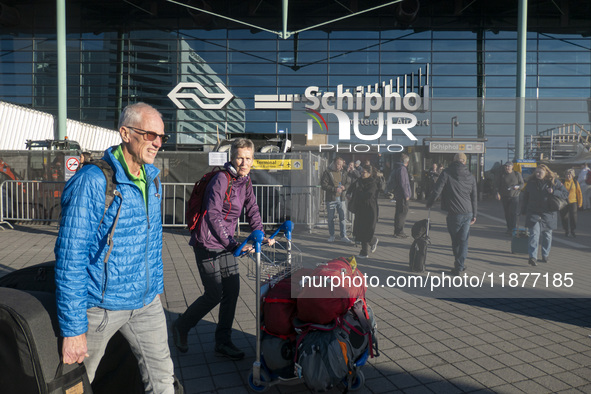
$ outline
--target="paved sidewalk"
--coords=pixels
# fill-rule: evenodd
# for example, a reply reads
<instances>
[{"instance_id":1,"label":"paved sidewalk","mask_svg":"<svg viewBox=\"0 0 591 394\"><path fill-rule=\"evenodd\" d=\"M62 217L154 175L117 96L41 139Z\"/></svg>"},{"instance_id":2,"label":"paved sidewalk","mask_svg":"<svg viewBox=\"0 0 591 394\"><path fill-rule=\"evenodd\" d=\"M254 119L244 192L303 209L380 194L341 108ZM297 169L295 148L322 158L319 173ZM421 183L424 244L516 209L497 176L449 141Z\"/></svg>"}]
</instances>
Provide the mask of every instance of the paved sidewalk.
<instances>
[{"instance_id":1,"label":"paved sidewalk","mask_svg":"<svg viewBox=\"0 0 591 394\"><path fill-rule=\"evenodd\" d=\"M503 234L502 208L497 201L481 202L481 213L471 231L467 275L493 281L493 287L464 288L448 293L439 288L419 291L415 288L369 288L368 298L378 321L380 357L372 359L362 368L367 384L359 392L452 393L486 391L500 393L591 392L591 260L591 211L580 212L577 239L565 238L562 231L555 231L550 263L532 267L527 266L527 256L510 254L510 238ZM255 356L254 281L248 278L243 264L242 287L236 316L234 342L246 351L246 359L236 362L216 357L213 353L213 334L217 317L217 308L189 333L189 353L181 354L170 343L177 373L188 393L248 393L247 377ZM164 237L165 290L163 301L169 322L201 293L201 285L192 250L188 247L188 234L183 230L166 230ZM53 246L57 232L56 226L16 226L14 230L0 231L0 276L17 269L53 259ZM394 209L387 200L380 200L380 222L376 231L380 240L378 249L369 259L358 262L364 273L374 275L382 281L391 275L409 280L408 255L411 239L392 238ZM311 265L343 255L357 254L360 248L337 243L327 244L327 229L314 229L312 233L298 232L296 227L293 240L302 249L305 265ZM453 260L443 212L433 210L430 248L427 263L429 272L415 277L440 276L451 268ZM410 234L410 224L427 216L424 204L411 201L406 230ZM275 386L268 391L283 393L307 392L304 385L292 386ZM573 287L566 288L565 273L572 273ZM519 281L510 286L510 274L516 274ZM539 283L533 288L533 276L539 272ZM544 274L548 274L549 286L544 283ZM553 284L557 273L562 282ZM504 273L504 284L501 288L501 277Z\"/></svg>"}]
</instances>

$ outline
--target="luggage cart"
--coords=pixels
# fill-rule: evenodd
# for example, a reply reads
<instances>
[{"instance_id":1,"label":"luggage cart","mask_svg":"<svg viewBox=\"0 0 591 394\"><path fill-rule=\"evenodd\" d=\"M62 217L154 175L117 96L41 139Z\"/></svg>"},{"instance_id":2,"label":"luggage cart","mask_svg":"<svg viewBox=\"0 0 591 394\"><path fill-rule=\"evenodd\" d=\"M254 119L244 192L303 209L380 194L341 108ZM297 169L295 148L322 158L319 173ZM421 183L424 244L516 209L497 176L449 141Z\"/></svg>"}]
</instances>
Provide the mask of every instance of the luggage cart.
<instances>
[{"instance_id":1,"label":"luggage cart","mask_svg":"<svg viewBox=\"0 0 591 394\"><path fill-rule=\"evenodd\" d=\"M262 354L262 298L273 285L290 275L302 267L302 259L300 249L292 243L292 235L293 225L292 221L285 221L270 238L274 239L281 232L285 240L277 240L273 246L263 245L264 232L257 230L253 231L249 236L239 247L234 254L237 257L245 256L249 259L247 276L255 280L255 292L256 302L255 306L256 332L256 354L252 369L248 377L248 382L250 389L256 392L263 392L275 385L295 385L304 383L304 378L301 373L297 373L295 364L293 376L286 377L280 376L269 369ZM354 363L355 373L354 378L348 389L353 392L364 386L365 378L359 367L364 365L369 357L370 353L369 347L360 358ZM254 253L241 253L242 249L247 243L252 243L254 247Z\"/></svg>"},{"instance_id":2,"label":"luggage cart","mask_svg":"<svg viewBox=\"0 0 591 394\"><path fill-rule=\"evenodd\" d=\"M274 239L281 232L285 241L277 239L273 246L262 245L264 234L261 230L254 230L249 236L239 247L234 254L237 257L248 256L248 277L254 278L255 282L256 312L256 354L252 370L248 378L249 385L252 390L258 392L263 392L272 386L278 384L303 384L303 378L296 376L290 379L272 375L264 365L264 361L261 356L261 342L262 338L261 327L262 308L261 301L262 297L272 285L287 277L302 266L301 250L292 243L293 222L287 220L269 238ZM247 243L253 243L255 251L254 253L241 253L242 249Z\"/></svg>"}]
</instances>

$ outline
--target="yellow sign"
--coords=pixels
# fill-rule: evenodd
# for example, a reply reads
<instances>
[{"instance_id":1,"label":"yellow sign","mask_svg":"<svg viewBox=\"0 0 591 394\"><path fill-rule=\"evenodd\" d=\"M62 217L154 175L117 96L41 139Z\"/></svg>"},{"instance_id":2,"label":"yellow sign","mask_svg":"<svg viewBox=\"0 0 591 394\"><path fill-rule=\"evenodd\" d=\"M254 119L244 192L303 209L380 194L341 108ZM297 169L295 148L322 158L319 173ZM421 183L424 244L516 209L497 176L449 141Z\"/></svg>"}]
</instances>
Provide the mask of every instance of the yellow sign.
<instances>
[{"instance_id":1,"label":"yellow sign","mask_svg":"<svg viewBox=\"0 0 591 394\"><path fill-rule=\"evenodd\" d=\"M253 164L252 169L257 170L303 170L303 161L298 159L294 160L288 159L281 160L261 159L255 159Z\"/></svg>"}]
</instances>

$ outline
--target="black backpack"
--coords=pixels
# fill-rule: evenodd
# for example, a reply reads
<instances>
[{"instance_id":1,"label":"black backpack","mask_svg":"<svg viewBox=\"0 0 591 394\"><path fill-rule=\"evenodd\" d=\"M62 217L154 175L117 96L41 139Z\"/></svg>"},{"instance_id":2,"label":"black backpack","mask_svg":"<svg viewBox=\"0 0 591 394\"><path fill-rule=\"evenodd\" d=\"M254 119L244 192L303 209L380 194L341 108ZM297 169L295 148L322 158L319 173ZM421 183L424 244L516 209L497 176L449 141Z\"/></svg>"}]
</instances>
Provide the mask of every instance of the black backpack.
<instances>
[{"instance_id":1,"label":"black backpack","mask_svg":"<svg viewBox=\"0 0 591 394\"><path fill-rule=\"evenodd\" d=\"M331 324L327 325L304 323L295 318L294 322L298 333L296 345L295 368L298 376L302 376L307 387L314 392L325 392L341 384L352 389L359 382L358 378L360 374L359 369L364 364L368 357L379 357L377 334L377 328L373 312L363 299L358 299L350 309Z\"/></svg>"},{"instance_id":2,"label":"black backpack","mask_svg":"<svg viewBox=\"0 0 591 394\"><path fill-rule=\"evenodd\" d=\"M418 221L414 223L411 229L411 236L415 239L419 238L427 234L428 219L424 219Z\"/></svg>"},{"instance_id":3,"label":"black backpack","mask_svg":"<svg viewBox=\"0 0 591 394\"><path fill-rule=\"evenodd\" d=\"M321 330L319 325L315 325L314 329L304 334L303 338L298 338L297 352L296 371L303 376L304 381L307 387L314 392L325 392L335 387L341 382L345 381L353 373L353 357L351 348L346 333L343 331L336 330L334 325Z\"/></svg>"}]
</instances>

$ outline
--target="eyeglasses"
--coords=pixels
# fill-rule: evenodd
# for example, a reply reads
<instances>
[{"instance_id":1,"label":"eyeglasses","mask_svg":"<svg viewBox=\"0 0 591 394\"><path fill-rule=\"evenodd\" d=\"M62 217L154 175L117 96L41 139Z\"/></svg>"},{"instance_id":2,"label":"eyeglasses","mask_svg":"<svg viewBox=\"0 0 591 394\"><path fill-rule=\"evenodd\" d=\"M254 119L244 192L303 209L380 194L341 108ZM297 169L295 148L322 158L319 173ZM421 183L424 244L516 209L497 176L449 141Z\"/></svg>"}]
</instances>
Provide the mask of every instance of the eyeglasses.
<instances>
[{"instance_id":1,"label":"eyeglasses","mask_svg":"<svg viewBox=\"0 0 591 394\"><path fill-rule=\"evenodd\" d=\"M159 134L155 132L141 129L135 127L127 126L123 126L135 131L143 136L144 140L149 141L151 142L156 140L159 136L161 139L163 144L164 144L168 141L169 137L168 135L164 134Z\"/></svg>"}]
</instances>

